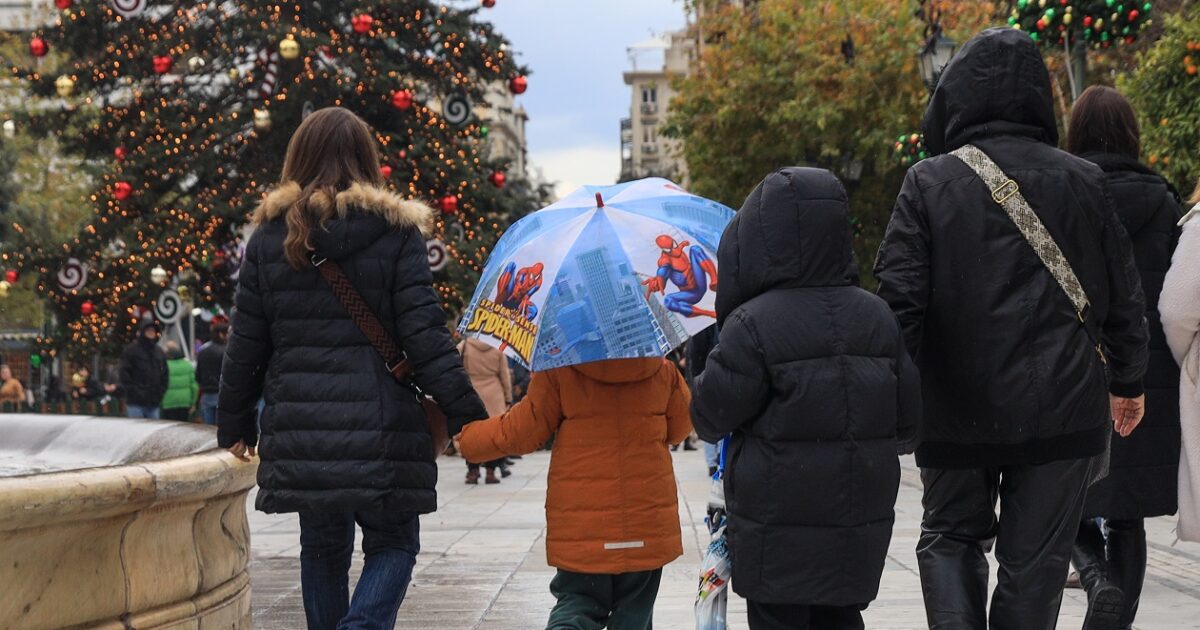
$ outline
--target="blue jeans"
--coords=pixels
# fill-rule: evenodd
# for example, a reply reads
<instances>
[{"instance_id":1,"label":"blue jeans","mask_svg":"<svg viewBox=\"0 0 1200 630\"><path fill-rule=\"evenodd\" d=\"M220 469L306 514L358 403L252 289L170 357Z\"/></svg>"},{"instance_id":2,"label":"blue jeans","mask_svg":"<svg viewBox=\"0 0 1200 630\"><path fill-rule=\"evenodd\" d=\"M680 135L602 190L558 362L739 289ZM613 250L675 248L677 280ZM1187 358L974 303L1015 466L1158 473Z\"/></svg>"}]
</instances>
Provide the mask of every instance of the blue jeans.
<instances>
[{"instance_id":1,"label":"blue jeans","mask_svg":"<svg viewBox=\"0 0 1200 630\"><path fill-rule=\"evenodd\" d=\"M215 393L205 393L201 394L199 403L203 422L207 425L216 425L217 405L218 405L219 395Z\"/></svg>"},{"instance_id":2,"label":"blue jeans","mask_svg":"<svg viewBox=\"0 0 1200 630\"><path fill-rule=\"evenodd\" d=\"M153 407L129 404L127 407L127 416L131 418L150 419L160 419L160 407Z\"/></svg>"},{"instance_id":3,"label":"blue jeans","mask_svg":"<svg viewBox=\"0 0 1200 630\"><path fill-rule=\"evenodd\" d=\"M309 630L390 630L394 627L398 610L405 596L419 549L419 518L409 513L371 511L353 513L301 512L299 516L301 531L301 575L304 606ZM352 600L349 596L349 572L353 552L356 521L363 530L364 566Z\"/></svg>"}]
</instances>

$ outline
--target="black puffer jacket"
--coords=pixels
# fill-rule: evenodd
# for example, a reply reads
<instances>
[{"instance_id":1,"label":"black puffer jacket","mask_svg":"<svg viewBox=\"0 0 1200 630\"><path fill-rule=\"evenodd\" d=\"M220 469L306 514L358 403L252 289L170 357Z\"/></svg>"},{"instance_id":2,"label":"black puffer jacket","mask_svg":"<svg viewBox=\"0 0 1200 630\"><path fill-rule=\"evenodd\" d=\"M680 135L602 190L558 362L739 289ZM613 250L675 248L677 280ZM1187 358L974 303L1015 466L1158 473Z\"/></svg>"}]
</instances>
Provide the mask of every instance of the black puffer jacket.
<instances>
[{"instance_id":1,"label":"black puffer jacket","mask_svg":"<svg viewBox=\"0 0 1200 630\"><path fill-rule=\"evenodd\" d=\"M144 337L140 335L134 342L126 346L121 355L119 370L121 390L127 404L153 408L159 408L168 386L168 375L167 360L165 354L157 342Z\"/></svg>"},{"instance_id":2,"label":"black puffer jacket","mask_svg":"<svg viewBox=\"0 0 1200 630\"><path fill-rule=\"evenodd\" d=\"M1140 395L1147 358L1143 295L1125 231L1118 220L1100 168L1056 148L1057 134L1049 78L1037 46L1024 32L1012 29L990 29L970 40L943 73L925 115L924 138L932 157L913 166L906 176L876 262L879 292L900 318L908 346L922 372L925 414L917 463L931 468L965 468L1012 464L1034 464L1096 455L1104 449L1111 426L1107 391L1130 397ZM1090 316L1105 341L1112 384L1105 381L1105 367L1067 297L1004 210L994 202L986 185L958 158L944 154L970 142L985 152L1015 181L1072 266L1091 302Z\"/></svg>"},{"instance_id":3,"label":"black puffer jacket","mask_svg":"<svg viewBox=\"0 0 1200 630\"><path fill-rule=\"evenodd\" d=\"M742 596L759 602L822 605L862 605L875 599L891 536L899 481L898 440L911 441L920 412L918 374L905 349L897 320L882 300L853 286L845 271L852 255L846 195L841 183L826 170L789 167L767 177L751 195L725 231L718 250L720 290L717 299L720 339L697 383L692 416L698 435L711 443L732 432L725 485L733 569L732 587Z\"/></svg>"},{"instance_id":4,"label":"black puffer jacket","mask_svg":"<svg viewBox=\"0 0 1200 630\"><path fill-rule=\"evenodd\" d=\"M381 510L426 513L436 510L436 467L423 413L412 392L398 384L315 268L293 269L284 258L283 244L287 229L281 217L300 195L298 187L286 184L269 195L255 214L258 227L249 242L240 275L232 330L222 370L218 417L220 446L260 441L258 509L268 512ZM463 369L432 282L422 230L429 222L432 210L422 204L405 201L386 191L356 184L336 196L338 215L312 234L316 254L338 261L354 285L408 354L419 386L437 400L449 416L451 435L464 423L487 416ZM265 400L259 441L255 423L255 406L261 395ZM311 203L330 204L325 196L316 196Z\"/></svg>"},{"instance_id":5,"label":"black puffer jacket","mask_svg":"<svg viewBox=\"0 0 1200 630\"><path fill-rule=\"evenodd\" d=\"M1157 307L1165 276L1181 231L1177 224L1183 209L1175 192L1163 178L1135 160L1114 154L1102 153L1082 156L1103 169L1120 218L1132 240L1134 256L1145 293L1150 337L1148 369L1145 378L1146 414L1141 424L1128 438L1111 437L1110 475L1089 488L1085 515L1121 519L1132 519L1174 514L1177 508L1178 463L1180 451L1179 369L1166 342Z\"/></svg>"}]
</instances>

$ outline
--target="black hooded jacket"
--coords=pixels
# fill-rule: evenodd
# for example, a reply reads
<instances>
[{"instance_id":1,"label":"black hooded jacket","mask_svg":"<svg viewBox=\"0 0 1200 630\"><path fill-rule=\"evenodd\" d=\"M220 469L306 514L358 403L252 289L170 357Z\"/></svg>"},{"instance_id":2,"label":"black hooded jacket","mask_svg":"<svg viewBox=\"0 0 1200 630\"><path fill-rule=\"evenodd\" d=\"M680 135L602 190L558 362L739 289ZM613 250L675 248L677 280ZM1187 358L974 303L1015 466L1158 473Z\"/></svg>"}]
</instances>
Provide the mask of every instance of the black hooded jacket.
<instances>
[{"instance_id":1,"label":"black hooded jacket","mask_svg":"<svg viewBox=\"0 0 1200 630\"><path fill-rule=\"evenodd\" d=\"M1178 465L1180 452L1179 369L1166 342L1157 306L1164 279L1180 234L1178 225L1183 209L1176 193L1163 178L1134 159L1110 153L1093 153L1081 156L1103 168L1120 219L1132 241L1134 255L1145 294L1150 338L1148 369L1145 376L1146 415L1135 431L1127 438L1112 437L1109 475L1089 488L1084 515L1120 519L1131 519L1175 514L1177 507Z\"/></svg>"},{"instance_id":2,"label":"black hooded jacket","mask_svg":"<svg viewBox=\"0 0 1200 630\"><path fill-rule=\"evenodd\" d=\"M790 167L771 174L751 194L724 233L718 251L720 288L716 302L721 337L697 382L692 414L697 434L711 443L732 432L725 482L735 591L758 602L841 606L867 603L875 598L891 536L899 478L898 448L910 450L920 412L920 381L905 348L899 325L884 301L852 285L846 273L851 257L851 231L846 194L840 182L826 170Z\"/></svg>"},{"instance_id":3,"label":"black hooded jacket","mask_svg":"<svg viewBox=\"0 0 1200 630\"><path fill-rule=\"evenodd\" d=\"M283 255L287 228L282 217L301 195L297 185L286 185L269 194L256 213L257 229L250 240L240 273L233 324L223 364L218 409L218 441L223 448L239 441L260 445L258 509L268 512L381 510L420 513L435 511L437 470L424 414L413 393L396 381L314 266L293 270ZM443 406L452 436L467 422L487 416L465 373L433 286L422 230L430 222L432 210L383 190L356 184L333 199L315 195L309 206L336 204L336 216L311 234L316 254L336 261L405 351L414 369L415 383ZM256 402L265 398L260 437L256 425Z\"/></svg>"},{"instance_id":4,"label":"black hooded jacket","mask_svg":"<svg viewBox=\"0 0 1200 630\"><path fill-rule=\"evenodd\" d=\"M925 413L917 462L924 467L955 468L1038 463L1093 456L1104 450L1110 428L1108 391L1130 398L1141 394L1147 358L1143 294L1127 236L1115 212L1102 171L1092 163L1054 148L1058 141L1048 74L1036 44L1019 29L989 29L969 41L943 72L924 119L925 142L933 156L908 171L875 265L880 294L900 317L908 347L922 372ZM972 143L991 157L1016 183L1070 263L1090 300L1089 318L1096 323L1106 347L1108 373L1066 295L1004 210L993 201L988 188L963 161L945 153Z\"/></svg>"},{"instance_id":5,"label":"black hooded jacket","mask_svg":"<svg viewBox=\"0 0 1200 630\"><path fill-rule=\"evenodd\" d=\"M160 407L168 385L168 376L167 359L157 341L146 338L139 332L138 338L124 348L120 358L119 370L121 390L127 404L153 408Z\"/></svg>"}]
</instances>

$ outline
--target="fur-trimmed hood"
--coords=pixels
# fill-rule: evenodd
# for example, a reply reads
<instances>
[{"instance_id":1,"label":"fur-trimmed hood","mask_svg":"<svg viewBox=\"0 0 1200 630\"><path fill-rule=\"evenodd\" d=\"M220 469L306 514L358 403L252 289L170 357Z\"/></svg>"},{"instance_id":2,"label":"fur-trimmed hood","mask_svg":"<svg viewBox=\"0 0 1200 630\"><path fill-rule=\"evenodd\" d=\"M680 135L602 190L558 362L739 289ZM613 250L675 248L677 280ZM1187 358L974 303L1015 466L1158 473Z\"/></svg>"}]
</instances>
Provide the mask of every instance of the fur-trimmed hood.
<instances>
[{"instance_id":1,"label":"fur-trimmed hood","mask_svg":"<svg viewBox=\"0 0 1200 630\"><path fill-rule=\"evenodd\" d=\"M425 203L415 200L407 200L388 190L367 184L355 183L345 190L338 193L332 201L324 193L316 192L309 201L310 207L317 212L323 212L333 203L336 208L338 218L345 219L352 208L381 217L391 226L398 228L417 226L426 237L431 233L434 215L433 209ZM258 225L280 218L301 196L301 187L292 181L270 191L256 209L253 216L253 224Z\"/></svg>"},{"instance_id":2,"label":"fur-trimmed hood","mask_svg":"<svg viewBox=\"0 0 1200 630\"><path fill-rule=\"evenodd\" d=\"M387 190L373 186L356 183L331 199L320 191L310 198L307 209L315 214L322 214L332 207L335 211L333 217L312 228L309 243L317 255L335 260L344 260L369 247L387 234L417 228L425 239L432 233L434 210L420 201L406 200ZM280 220L301 196L301 189L296 183L286 183L268 193L254 213L253 222L257 226L274 230L285 230Z\"/></svg>"}]
</instances>

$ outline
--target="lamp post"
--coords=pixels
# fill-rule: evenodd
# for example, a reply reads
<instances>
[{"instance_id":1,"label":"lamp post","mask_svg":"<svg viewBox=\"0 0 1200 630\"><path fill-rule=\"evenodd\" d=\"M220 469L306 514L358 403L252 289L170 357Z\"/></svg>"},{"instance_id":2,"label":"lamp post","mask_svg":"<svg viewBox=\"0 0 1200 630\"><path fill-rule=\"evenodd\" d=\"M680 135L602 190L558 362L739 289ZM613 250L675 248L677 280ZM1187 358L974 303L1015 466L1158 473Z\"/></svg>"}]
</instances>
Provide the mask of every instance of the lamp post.
<instances>
[{"instance_id":1,"label":"lamp post","mask_svg":"<svg viewBox=\"0 0 1200 630\"><path fill-rule=\"evenodd\" d=\"M945 36L940 27L935 27L933 33L919 51L917 56L921 73L928 90L932 93L937 85L941 74L945 67L949 63L957 49L957 42Z\"/></svg>"}]
</instances>

